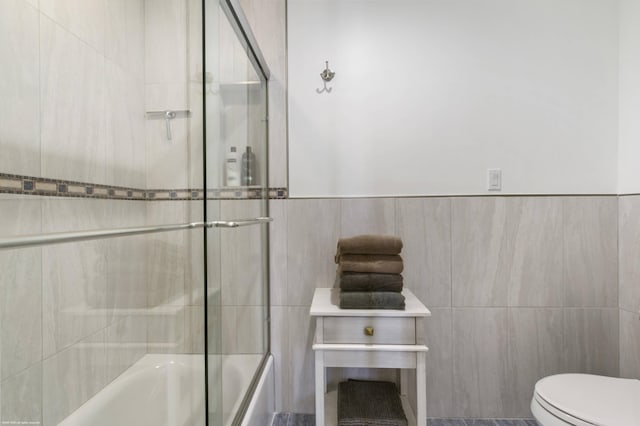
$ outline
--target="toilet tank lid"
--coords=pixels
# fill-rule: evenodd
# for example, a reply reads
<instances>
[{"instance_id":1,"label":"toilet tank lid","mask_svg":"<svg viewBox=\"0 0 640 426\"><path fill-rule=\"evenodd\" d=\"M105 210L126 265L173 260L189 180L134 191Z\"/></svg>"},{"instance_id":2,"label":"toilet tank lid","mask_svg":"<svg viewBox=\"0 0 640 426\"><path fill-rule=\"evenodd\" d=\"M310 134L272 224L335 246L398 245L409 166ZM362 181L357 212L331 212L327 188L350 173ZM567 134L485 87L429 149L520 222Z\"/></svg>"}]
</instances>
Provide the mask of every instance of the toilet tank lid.
<instances>
[{"instance_id":1,"label":"toilet tank lid","mask_svg":"<svg viewBox=\"0 0 640 426\"><path fill-rule=\"evenodd\" d=\"M540 379L535 386L536 394L554 407L574 417L595 425L626 425L633 426L640 425L640 381L631 379L625 379L586 374L558 374Z\"/></svg>"}]
</instances>

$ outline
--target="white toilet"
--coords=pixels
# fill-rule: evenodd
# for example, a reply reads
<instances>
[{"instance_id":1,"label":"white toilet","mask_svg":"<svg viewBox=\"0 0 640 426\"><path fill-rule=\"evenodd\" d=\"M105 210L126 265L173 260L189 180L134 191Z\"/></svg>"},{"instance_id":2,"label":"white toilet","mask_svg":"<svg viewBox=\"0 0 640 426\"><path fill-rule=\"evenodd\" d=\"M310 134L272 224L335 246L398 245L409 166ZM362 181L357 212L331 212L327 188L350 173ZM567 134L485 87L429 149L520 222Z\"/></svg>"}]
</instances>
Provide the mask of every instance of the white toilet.
<instances>
[{"instance_id":1,"label":"white toilet","mask_svg":"<svg viewBox=\"0 0 640 426\"><path fill-rule=\"evenodd\" d=\"M560 374L541 379L536 384L531 406L531 410L536 420L543 426L575 425L582 426L640 426L640 381L585 374Z\"/></svg>"}]
</instances>

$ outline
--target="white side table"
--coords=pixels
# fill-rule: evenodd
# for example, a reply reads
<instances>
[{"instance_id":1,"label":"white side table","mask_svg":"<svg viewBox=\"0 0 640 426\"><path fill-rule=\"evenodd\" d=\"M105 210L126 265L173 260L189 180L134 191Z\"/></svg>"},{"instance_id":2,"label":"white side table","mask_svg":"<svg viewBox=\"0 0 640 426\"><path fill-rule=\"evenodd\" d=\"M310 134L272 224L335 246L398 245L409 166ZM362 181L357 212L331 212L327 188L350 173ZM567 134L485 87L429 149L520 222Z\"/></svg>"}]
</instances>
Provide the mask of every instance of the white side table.
<instances>
[{"instance_id":1,"label":"white side table","mask_svg":"<svg viewBox=\"0 0 640 426\"><path fill-rule=\"evenodd\" d=\"M316 330L313 348L315 352L315 372L316 426L330 426L337 425L337 391L327 393L325 368L335 367L386 368L401 368L400 392L404 410L410 426L425 426L427 417L426 410L426 375L425 367L427 347L423 341L424 321L431 313L415 296L411 291L405 288L402 293L405 297L406 310L339 309L339 288L316 288L309 314L316 319ZM412 369L416 375L417 408L414 415L406 397L408 389L407 378Z\"/></svg>"}]
</instances>

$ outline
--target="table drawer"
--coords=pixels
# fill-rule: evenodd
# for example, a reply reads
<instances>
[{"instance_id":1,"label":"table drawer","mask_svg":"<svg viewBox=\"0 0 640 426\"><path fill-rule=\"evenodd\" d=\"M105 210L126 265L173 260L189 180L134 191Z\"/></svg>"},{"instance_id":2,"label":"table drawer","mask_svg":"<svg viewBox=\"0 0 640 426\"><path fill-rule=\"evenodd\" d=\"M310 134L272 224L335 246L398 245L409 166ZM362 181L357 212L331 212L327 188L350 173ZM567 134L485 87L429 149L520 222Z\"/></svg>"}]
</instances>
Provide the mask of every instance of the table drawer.
<instances>
[{"instance_id":1,"label":"table drawer","mask_svg":"<svg viewBox=\"0 0 640 426\"><path fill-rule=\"evenodd\" d=\"M359 343L382 344L416 344L415 329L415 318L385 317L324 317L323 339L324 343Z\"/></svg>"}]
</instances>

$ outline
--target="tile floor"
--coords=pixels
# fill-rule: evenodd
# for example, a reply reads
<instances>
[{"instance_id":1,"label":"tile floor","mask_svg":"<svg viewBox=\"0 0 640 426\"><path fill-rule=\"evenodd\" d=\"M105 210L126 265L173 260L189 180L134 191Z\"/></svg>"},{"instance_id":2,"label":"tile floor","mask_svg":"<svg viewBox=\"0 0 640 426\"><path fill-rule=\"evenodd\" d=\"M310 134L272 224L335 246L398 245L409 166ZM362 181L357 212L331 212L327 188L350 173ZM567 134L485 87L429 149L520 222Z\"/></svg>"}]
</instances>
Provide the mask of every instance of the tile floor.
<instances>
[{"instance_id":1,"label":"tile floor","mask_svg":"<svg viewBox=\"0 0 640 426\"><path fill-rule=\"evenodd\" d=\"M442 419L432 418L428 420L428 426L538 426L537 421L530 419ZM275 417L272 426L315 426L315 416L310 414L288 413L278 413Z\"/></svg>"}]
</instances>

